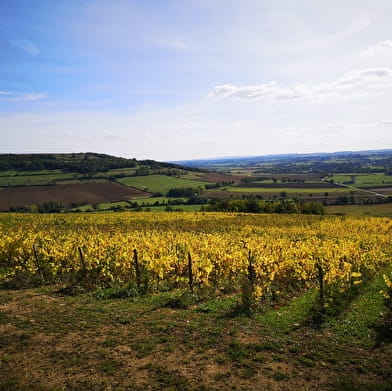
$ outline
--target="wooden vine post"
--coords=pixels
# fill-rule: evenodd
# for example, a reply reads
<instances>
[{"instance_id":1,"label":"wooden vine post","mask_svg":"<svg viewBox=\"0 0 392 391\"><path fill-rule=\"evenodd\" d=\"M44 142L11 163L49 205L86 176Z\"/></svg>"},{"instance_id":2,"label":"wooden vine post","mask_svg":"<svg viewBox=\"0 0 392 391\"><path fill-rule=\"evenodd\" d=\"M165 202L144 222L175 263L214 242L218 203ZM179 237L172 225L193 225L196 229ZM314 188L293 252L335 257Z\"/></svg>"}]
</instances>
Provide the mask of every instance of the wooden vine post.
<instances>
[{"instance_id":1,"label":"wooden vine post","mask_svg":"<svg viewBox=\"0 0 392 391\"><path fill-rule=\"evenodd\" d=\"M251 284L252 290L252 292L254 288L255 276L255 272L252 261L253 261L252 258L251 250L249 248L248 253L248 278Z\"/></svg>"},{"instance_id":2,"label":"wooden vine post","mask_svg":"<svg viewBox=\"0 0 392 391\"><path fill-rule=\"evenodd\" d=\"M193 286L193 277L192 262L192 258L190 252L188 252L188 271L190 293L191 291L192 295L194 291Z\"/></svg>"},{"instance_id":3,"label":"wooden vine post","mask_svg":"<svg viewBox=\"0 0 392 391\"><path fill-rule=\"evenodd\" d=\"M83 274L83 278L86 278L87 276L87 271L84 258L83 253L81 247L78 247L79 257L80 255L80 260L82 268Z\"/></svg>"},{"instance_id":4,"label":"wooden vine post","mask_svg":"<svg viewBox=\"0 0 392 391\"><path fill-rule=\"evenodd\" d=\"M35 261L37 268L38 271L42 282L44 284L45 282L42 270L38 256L36 249L36 247L34 243L33 245L33 249Z\"/></svg>"},{"instance_id":5,"label":"wooden vine post","mask_svg":"<svg viewBox=\"0 0 392 391\"><path fill-rule=\"evenodd\" d=\"M317 264L316 266L318 271L319 287L319 297L321 309L323 310L325 306L324 286L324 272L320 264Z\"/></svg>"},{"instance_id":6,"label":"wooden vine post","mask_svg":"<svg viewBox=\"0 0 392 391\"><path fill-rule=\"evenodd\" d=\"M140 289L141 283L141 276L139 264L138 259L138 254L136 249L133 249L133 257L135 270L136 280L138 290Z\"/></svg>"}]
</instances>

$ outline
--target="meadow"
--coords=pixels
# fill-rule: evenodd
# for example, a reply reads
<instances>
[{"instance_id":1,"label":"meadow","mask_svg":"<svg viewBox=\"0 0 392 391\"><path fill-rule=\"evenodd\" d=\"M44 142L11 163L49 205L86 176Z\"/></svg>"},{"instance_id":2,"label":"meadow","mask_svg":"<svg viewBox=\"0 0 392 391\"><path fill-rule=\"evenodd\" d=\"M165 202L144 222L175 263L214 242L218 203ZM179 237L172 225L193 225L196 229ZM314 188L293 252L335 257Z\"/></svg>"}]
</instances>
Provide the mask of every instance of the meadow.
<instances>
[{"instance_id":1,"label":"meadow","mask_svg":"<svg viewBox=\"0 0 392 391\"><path fill-rule=\"evenodd\" d=\"M392 185L392 175L388 175L380 173L374 174L357 174L353 173L353 174L348 173L346 174L336 174L331 177L336 182L341 183L346 182L350 182L353 176L355 179L355 185L361 187L381 187L387 185Z\"/></svg>"},{"instance_id":2,"label":"meadow","mask_svg":"<svg viewBox=\"0 0 392 391\"><path fill-rule=\"evenodd\" d=\"M173 177L165 175L150 175L148 176L140 176L120 178L119 177L118 182L128 186L139 188L139 189L153 193L160 193L165 194L172 188L182 188L191 187L197 189L201 186L212 183L203 181L186 179Z\"/></svg>"},{"instance_id":3,"label":"meadow","mask_svg":"<svg viewBox=\"0 0 392 391\"><path fill-rule=\"evenodd\" d=\"M71 173L65 173L56 172L52 173L48 173L36 174L26 173L26 175L22 175L22 174L10 176L11 175L0 175L0 186L15 186L42 185L50 183L54 183L59 181L70 180L76 180L80 175L75 174Z\"/></svg>"},{"instance_id":4,"label":"meadow","mask_svg":"<svg viewBox=\"0 0 392 391\"><path fill-rule=\"evenodd\" d=\"M332 195L344 195L350 193L347 189L343 187L339 188L319 187L316 186L312 187L306 186L302 187L294 186L296 187L291 187L287 185L286 187L248 187L226 186L225 190L232 192L239 192L262 193L274 193L278 194L282 192L306 195L315 193L316 194L323 194L327 193Z\"/></svg>"}]
</instances>

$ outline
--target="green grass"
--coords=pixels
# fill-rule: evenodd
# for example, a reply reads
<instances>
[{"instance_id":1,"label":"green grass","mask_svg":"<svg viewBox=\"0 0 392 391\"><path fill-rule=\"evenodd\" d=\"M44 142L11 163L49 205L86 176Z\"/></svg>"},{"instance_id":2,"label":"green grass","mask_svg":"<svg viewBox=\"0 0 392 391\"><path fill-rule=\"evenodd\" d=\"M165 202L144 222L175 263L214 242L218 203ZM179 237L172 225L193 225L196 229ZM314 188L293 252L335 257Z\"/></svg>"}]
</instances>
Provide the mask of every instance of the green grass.
<instances>
[{"instance_id":1,"label":"green grass","mask_svg":"<svg viewBox=\"0 0 392 391\"><path fill-rule=\"evenodd\" d=\"M155 212L163 212L167 210L167 207L171 208L176 211L200 211L202 205L195 205L191 204L193 205L179 205L159 206L150 206L152 207L146 206L150 211Z\"/></svg>"},{"instance_id":2,"label":"green grass","mask_svg":"<svg viewBox=\"0 0 392 391\"><path fill-rule=\"evenodd\" d=\"M41 175L56 174L60 174L63 172L62 171L58 169L56 170L48 170L28 171L17 171L13 170L5 171L0 171L0 177L15 176L30 176Z\"/></svg>"},{"instance_id":3,"label":"green grass","mask_svg":"<svg viewBox=\"0 0 392 391\"><path fill-rule=\"evenodd\" d=\"M380 186L381 187L385 185L392 185L392 177L384 174L335 174L332 178L336 183L350 182L353 175L355 178L355 186L362 187Z\"/></svg>"},{"instance_id":4,"label":"green grass","mask_svg":"<svg viewBox=\"0 0 392 391\"><path fill-rule=\"evenodd\" d=\"M113 207L130 207L133 202L137 202L138 206L144 208L148 208L152 211L163 211L167 205L163 205L157 206L153 204L157 202L164 204L169 204L170 201L181 201L185 202L187 199L183 198L155 197L135 197L128 200L130 201L121 201L115 202L101 203L97 204L99 210L108 210ZM170 205L174 208L181 207L183 210L196 211L200 210L200 205ZM89 204L85 205L73 209L78 209L82 211L90 210L94 209L93 205Z\"/></svg>"},{"instance_id":5,"label":"green grass","mask_svg":"<svg viewBox=\"0 0 392 391\"><path fill-rule=\"evenodd\" d=\"M132 175L136 172L136 168L121 168L119 169L112 169L107 172L105 172L99 173L100 176L109 177L115 175Z\"/></svg>"},{"instance_id":6,"label":"green grass","mask_svg":"<svg viewBox=\"0 0 392 391\"><path fill-rule=\"evenodd\" d=\"M5 177L0 176L0 186L37 185L41 185L55 182L63 180L75 179L75 174L77 178L81 174L65 173L50 173L52 174L33 175L7 176L3 176Z\"/></svg>"},{"instance_id":7,"label":"green grass","mask_svg":"<svg viewBox=\"0 0 392 391\"><path fill-rule=\"evenodd\" d=\"M385 310L383 297L379 292L385 288L385 284L383 278L383 273L379 273L375 277L359 296L352 302L350 308L344 312L337 318L332 318L328 319L324 327L329 330L331 330L343 340L346 342L357 343L368 346L372 346L376 338L376 327L381 315ZM386 275L392 270L392 266L383 270Z\"/></svg>"},{"instance_id":8,"label":"green grass","mask_svg":"<svg viewBox=\"0 0 392 391\"><path fill-rule=\"evenodd\" d=\"M166 197L162 196L164 197L132 197L131 201L133 202L137 202L139 205L146 204L152 205L156 202L163 203L167 203L170 201L175 200L179 200L184 201L187 199L183 198L174 198Z\"/></svg>"},{"instance_id":9,"label":"green grass","mask_svg":"<svg viewBox=\"0 0 392 391\"><path fill-rule=\"evenodd\" d=\"M192 187L197 189L200 186L210 183L211 182L206 182L179 178L175 178L170 176L162 175L151 175L147 176L141 176L121 178L118 179L118 182L128 186L132 186L149 192L166 194L170 188L181 188Z\"/></svg>"},{"instance_id":10,"label":"green grass","mask_svg":"<svg viewBox=\"0 0 392 391\"><path fill-rule=\"evenodd\" d=\"M365 205L343 205L325 206L325 214L336 214L359 215L365 215L379 217L392 217L392 203L386 203L388 204Z\"/></svg>"},{"instance_id":11,"label":"green grass","mask_svg":"<svg viewBox=\"0 0 392 391\"><path fill-rule=\"evenodd\" d=\"M383 310L379 275L345 313L328 323L322 329L313 329L304 322L315 297L315 290L299 295L278 308L265 308L263 313L248 317L234 311L240 300L238 295L207 297L201 302L185 291L176 291L142 295L118 295L119 291L101 290L98 296L87 293L70 296L59 295L55 286L16 291L0 290L1 361L0 370L0 390L16 391L69 389L74 390L187 390L197 391L281 389L360 390L386 390L391 388L390 359L392 352L390 343L377 347L370 346L375 337L372 326ZM190 300L186 306L172 305L185 295Z\"/></svg>"},{"instance_id":12,"label":"green grass","mask_svg":"<svg viewBox=\"0 0 392 391\"><path fill-rule=\"evenodd\" d=\"M346 188L292 188L289 187L285 188L276 188L248 187L244 187L228 186L223 188L230 192L238 192L245 193L249 192L262 193L276 193L278 194L284 192L294 194L292 193L305 195L312 194L323 194L327 192L330 195L340 195L345 193L349 193ZM216 189L210 191L216 190Z\"/></svg>"}]
</instances>

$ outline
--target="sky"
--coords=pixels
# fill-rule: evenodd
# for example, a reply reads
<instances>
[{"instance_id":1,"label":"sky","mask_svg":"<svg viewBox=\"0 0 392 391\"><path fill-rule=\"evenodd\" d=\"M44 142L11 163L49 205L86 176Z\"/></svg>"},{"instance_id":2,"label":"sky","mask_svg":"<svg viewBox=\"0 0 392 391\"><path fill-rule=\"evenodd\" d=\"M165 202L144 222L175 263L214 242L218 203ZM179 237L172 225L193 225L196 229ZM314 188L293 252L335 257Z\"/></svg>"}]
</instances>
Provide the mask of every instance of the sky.
<instances>
[{"instance_id":1,"label":"sky","mask_svg":"<svg viewBox=\"0 0 392 391\"><path fill-rule=\"evenodd\" d=\"M48 0L0 0L0 153L98 152L131 158L168 161L235 156L250 156L271 154L325 152L392 148L392 0Z\"/></svg>"}]
</instances>

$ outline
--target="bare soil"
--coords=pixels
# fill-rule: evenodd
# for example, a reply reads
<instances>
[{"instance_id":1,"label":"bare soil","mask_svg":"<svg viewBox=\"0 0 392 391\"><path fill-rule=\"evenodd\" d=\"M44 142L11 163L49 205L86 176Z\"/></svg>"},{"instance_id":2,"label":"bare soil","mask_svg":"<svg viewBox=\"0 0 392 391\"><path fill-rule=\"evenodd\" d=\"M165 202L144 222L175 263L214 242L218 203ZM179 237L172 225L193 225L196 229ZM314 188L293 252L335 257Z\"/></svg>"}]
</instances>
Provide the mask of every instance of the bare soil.
<instances>
[{"instance_id":1,"label":"bare soil","mask_svg":"<svg viewBox=\"0 0 392 391\"><path fill-rule=\"evenodd\" d=\"M215 173L206 173L202 175L196 180L198 180L208 182L216 182L214 183L223 182L229 182L234 181L234 183L239 183L242 179L248 177L244 175L230 175Z\"/></svg>"},{"instance_id":2,"label":"bare soil","mask_svg":"<svg viewBox=\"0 0 392 391\"><path fill-rule=\"evenodd\" d=\"M65 206L70 206L75 203L81 204L84 203L91 204L105 202L111 202L125 200L137 196L147 196L150 194L143 191L132 187L128 187L114 182L106 182L103 183L67 184L62 185L42 186L28 186L8 188L4 188L0 190L0 210L5 211L11 207L15 207L29 205L39 205L49 201L54 201L62 204Z\"/></svg>"}]
</instances>

